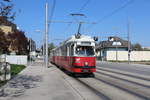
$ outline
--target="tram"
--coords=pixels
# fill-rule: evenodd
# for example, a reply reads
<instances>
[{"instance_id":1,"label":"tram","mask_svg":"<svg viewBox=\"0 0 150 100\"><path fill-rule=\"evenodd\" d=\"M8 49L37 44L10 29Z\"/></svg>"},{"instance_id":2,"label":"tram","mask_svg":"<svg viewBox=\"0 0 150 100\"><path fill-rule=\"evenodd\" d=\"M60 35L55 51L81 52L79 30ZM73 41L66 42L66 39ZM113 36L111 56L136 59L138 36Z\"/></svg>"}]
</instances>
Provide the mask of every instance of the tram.
<instances>
[{"instance_id":1,"label":"tram","mask_svg":"<svg viewBox=\"0 0 150 100\"><path fill-rule=\"evenodd\" d=\"M52 51L50 55L50 62L55 64L61 68L62 68L72 73L86 73L91 74L96 71L96 65L95 48L95 41L97 41L97 38L93 38L89 36L78 34L77 34L68 39L62 43L61 44L61 45L54 49Z\"/></svg>"}]
</instances>

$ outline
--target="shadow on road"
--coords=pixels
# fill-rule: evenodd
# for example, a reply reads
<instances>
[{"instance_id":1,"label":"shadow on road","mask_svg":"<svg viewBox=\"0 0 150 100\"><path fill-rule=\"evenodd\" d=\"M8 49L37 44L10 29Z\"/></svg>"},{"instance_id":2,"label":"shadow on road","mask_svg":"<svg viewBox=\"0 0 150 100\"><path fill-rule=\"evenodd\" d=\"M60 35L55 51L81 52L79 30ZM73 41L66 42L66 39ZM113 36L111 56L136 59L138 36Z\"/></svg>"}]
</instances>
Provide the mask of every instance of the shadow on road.
<instances>
[{"instance_id":1,"label":"shadow on road","mask_svg":"<svg viewBox=\"0 0 150 100\"><path fill-rule=\"evenodd\" d=\"M15 97L23 95L26 89L29 89L39 87L37 86L37 82L38 82L42 81L42 77L40 76L33 76L21 75L19 76L18 76L11 80L3 87L2 88L0 92L0 97L4 97L8 96Z\"/></svg>"}]
</instances>

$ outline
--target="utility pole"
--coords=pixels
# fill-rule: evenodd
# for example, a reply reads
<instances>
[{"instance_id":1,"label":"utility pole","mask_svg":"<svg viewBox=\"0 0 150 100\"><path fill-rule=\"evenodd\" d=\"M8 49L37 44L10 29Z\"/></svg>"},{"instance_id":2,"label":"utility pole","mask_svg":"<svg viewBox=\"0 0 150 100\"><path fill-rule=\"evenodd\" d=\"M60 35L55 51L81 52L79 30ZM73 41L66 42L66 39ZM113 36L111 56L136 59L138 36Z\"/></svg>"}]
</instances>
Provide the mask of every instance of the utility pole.
<instances>
[{"instance_id":1,"label":"utility pole","mask_svg":"<svg viewBox=\"0 0 150 100\"><path fill-rule=\"evenodd\" d=\"M46 8L45 17L45 67L48 68L48 3L46 3L45 10Z\"/></svg>"},{"instance_id":2,"label":"utility pole","mask_svg":"<svg viewBox=\"0 0 150 100\"><path fill-rule=\"evenodd\" d=\"M45 33L42 34L44 34L43 37L43 51L44 63L45 61Z\"/></svg>"},{"instance_id":3,"label":"utility pole","mask_svg":"<svg viewBox=\"0 0 150 100\"><path fill-rule=\"evenodd\" d=\"M128 39L128 64L130 64L130 54L131 50L130 41L130 23L128 18L127 27L127 31L128 37L127 35Z\"/></svg>"},{"instance_id":4,"label":"utility pole","mask_svg":"<svg viewBox=\"0 0 150 100\"><path fill-rule=\"evenodd\" d=\"M31 58L32 60L31 56L32 46L31 41L32 43L31 38L29 38L29 52L30 64L30 66L32 62Z\"/></svg>"},{"instance_id":5,"label":"utility pole","mask_svg":"<svg viewBox=\"0 0 150 100\"><path fill-rule=\"evenodd\" d=\"M115 36L115 40L116 44L115 42L116 48L116 62L118 62L118 46L117 48L118 44L117 41L118 43L117 39L118 39L117 35Z\"/></svg>"}]
</instances>

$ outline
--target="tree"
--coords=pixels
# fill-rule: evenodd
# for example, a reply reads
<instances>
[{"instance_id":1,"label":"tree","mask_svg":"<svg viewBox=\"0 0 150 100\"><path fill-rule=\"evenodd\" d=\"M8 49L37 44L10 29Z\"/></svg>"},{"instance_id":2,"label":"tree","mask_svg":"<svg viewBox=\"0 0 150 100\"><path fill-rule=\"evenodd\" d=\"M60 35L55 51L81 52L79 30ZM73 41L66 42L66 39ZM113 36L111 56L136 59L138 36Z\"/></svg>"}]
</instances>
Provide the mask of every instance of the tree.
<instances>
[{"instance_id":1,"label":"tree","mask_svg":"<svg viewBox=\"0 0 150 100\"><path fill-rule=\"evenodd\" d=\"M17 25L12 22L15 18L15 12L13 12L13 8L14 6L11 0L1 0L0 3L0 25L8 26L12 27L13 31L12 29L12 32L7 34L5 33L1 30L0 31L0 49L1 53L11 53L9 52L14 51L18 54L27 54L27 47L28 43L27 45L28 42L26 36L25 36L23 31L21 31L17 30L16 26Z\"/></svg>"},{"instance_id":2,"label":"tree","mask_svg":"<svg viewBox=\"0 0 150 100\"><path fill-rule=\"evenodd\" d=\"M49 43L51 44L48 44L48 53L50 56L51 50L55 48L55 45L53 43Z\"/></svg>"},{"instance_id":3,"label":"tree","mask_svg":"<svg viewBox=\"0 0 150 100\"><path fill-rule=\"evenodd\" d=\"M12 20L12 22L15 18L16 12L13 12L13 9L14 5L13 5L11 0L2 0L0 3L0 16L1 16L9 20Z\"/></svg>"},{"instance_id":4,"label":"tree","mask_svg":"<svg viewBox=\"0 0 150 100\"><path fill-rule=\"evenodd\" d=\"M143 50L141 45L138 43L132 45L132 49L136 51L140 51Z\"/></svg>"},{"instance_id":5,"label":"tree","mask_svg":"<svg viewBox=\"0 0 150 100\"><path fill-rule=\"evenodd\" d=\"M28 41L25 35L24 36L24 32L16 30L14 33L10 33L6 34L1 30L0 31L0 54L4 53L8 54L12 51L16 52L17 54L21 54L25 55L23 54L28 54L27 48L28 42Z\"/></svg>"},{"instance_id":6,"label":"tree","mask_svg":"<svg viewBox=\"0 0 150 100\"><path fill-rule=\"evenodd\" d=\"M0 51L1 55L3 53L8 53L8 48L9 44L6 38L6 37L5 33L1 30L0 31Z\"/></svg>"},{"instance_id":7,"label":"tree","mask_svg":"<svg viewBox=\"0 0 150 100\"><path fill-rule=\"evenodd\" d=\"M13 33L9 33L7 37L10 45L9 46L11 50L16 52L18 54L27 54L28 51L27 50L28 41L26 37L27 36L25 36L23 31L15 30L15 32Z\"/></svg>"}]
</instances>

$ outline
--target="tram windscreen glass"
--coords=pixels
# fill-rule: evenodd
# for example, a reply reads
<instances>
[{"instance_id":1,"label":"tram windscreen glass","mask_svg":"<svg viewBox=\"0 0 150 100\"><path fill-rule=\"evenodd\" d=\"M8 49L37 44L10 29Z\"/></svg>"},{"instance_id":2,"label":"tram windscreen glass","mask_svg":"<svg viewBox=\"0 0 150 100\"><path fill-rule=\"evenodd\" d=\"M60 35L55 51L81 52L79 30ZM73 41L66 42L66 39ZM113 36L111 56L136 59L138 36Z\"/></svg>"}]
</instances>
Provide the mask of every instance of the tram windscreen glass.
<instances>
[{"instance_id":1,"label":"tram windscreen glass","mask_svg":"<svg viewBox=\"0 0 150 100\"><path fill-rule=\"evenodd\" d=\"M76 54L80 56L94 56L94 48L91 46L77 46L76 49Z\"/></svg>"}]
</instances>

